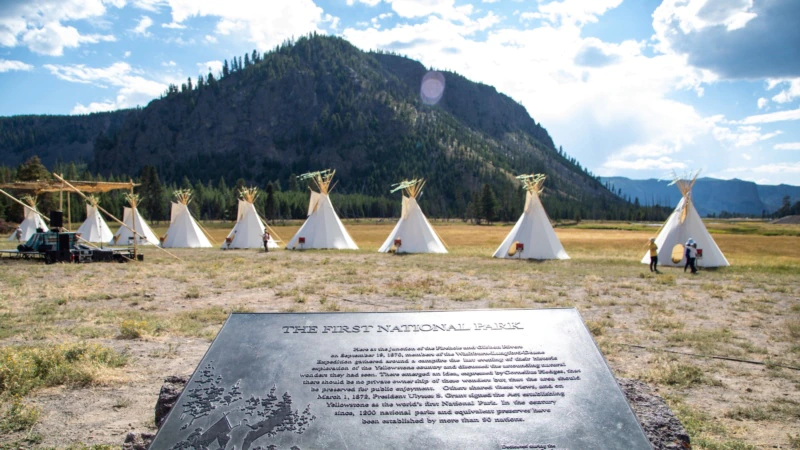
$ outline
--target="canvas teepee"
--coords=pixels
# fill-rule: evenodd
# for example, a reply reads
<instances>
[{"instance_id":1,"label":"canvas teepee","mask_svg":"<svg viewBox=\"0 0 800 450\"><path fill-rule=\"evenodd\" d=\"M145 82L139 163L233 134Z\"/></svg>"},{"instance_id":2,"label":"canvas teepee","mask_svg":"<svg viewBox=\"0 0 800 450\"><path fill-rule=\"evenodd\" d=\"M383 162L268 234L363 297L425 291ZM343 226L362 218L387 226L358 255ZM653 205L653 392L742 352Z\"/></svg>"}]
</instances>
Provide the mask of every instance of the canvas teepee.
<instances>
[{"instance_id":1,"label":"canvas teepee","mask_svg":"<svg viewBox=\"0 0 800 450\"><path fill-rule=\"evenodd\" d=\"M527 192L525 206L523 213L513 228L496 251L493 256L497 258L514 258L543 260L550 259L570 259L555 233L539 197L543 189L542 186L546 177L542 174L531 174L518 176Z\"/></svg>"},{"instance_id":2,"label":"canvas teepee","mask_svg":"<svg viewBox=\"0 0 800 450\"><path fill-rule=\"evenodd\" d=\"M21 236L21 242L25 242L36 233L37 228L44 230L48 230L48 227L36 209L36 197L26 195L21 198L31 206L24 206L24 220L20 223L19 227L22 231ZM8 239L10 241L16 241L16 230L11 233Z\"/></svg>"},{"instance_id":3,"label":"canvas teepee","mask_svg":"<svg viewBox=\"0 0 800 450\"><path fill-rule=\"evenodd\" d=\"M86 211L87 209L87 218L78 229L76 232L80 235L83 241L98 243L103 243L111 241L113 236L107 224L100 214L98 207L98 199L90 195L87 199Z\"/></svg>"},{"instance_id":4,"label":"canvas teepee","mask_svg":"<svg viewBox=\"0 0 800 450\"><path fill-rule=\"evenodd\" d=\"M690 239L697 243L697 249L702 251L702 257L698 258L698 265L704 267L718 267L730 265L725 257L707 230L693 204L691 193L692 188L700 171L693 176L689 174L682 177L674 175L674 181L669 185L676 184L682 193L682 198L657 235L655 243L658 247L658 261L661 266L682 266L686 263L684 248L685 243ZM649 264L650 258L648 250L640 262Z\"/></svg>"},{"instance_id":5,"label":"canvas teepee","mask_svg":"<svg viewBox=\"0 0 800 450\"><path fill-rule=\"evenodd\" d=\"M109 243L115 245L129 245L133 239L133 233L130 229L135 230L138 237L136 243L140 245L159 245L159 239L142 217L137 208L138 203L140 199L138 195L127 193L125 197L131 207L124 207L123 222L126 226L121 226Z\"/></svg>"},{"instance_id":6,"label":"canvas teepee","mask_svg":"<svg viewBox=\"0 0 800 450\"><path fill-rule=\"evenodd\" d=\"M197 222L193 218L187 206L191 200L191 189L174 191L177 202L172 202L171 213L171 222L166 235L162 243L162 247L167 248L205 248L212 247L212 245Z\"/></svg>"},{"instance_id":7,"label":"canvas teepee","mask_svg":"<svg viewBox=\"0 0 800 450\"><path fill-rule=\"evenodd\" d=\"M291 240L287 244L288 249L308 248L327 249L359 249L347 232L333 207L328 194L332 188L331 182L336 170L327 169L323 171L304 174L297 178L304 180L312 179L320 192L311 191L308 213L308 218Z\"/></svg>"},{"instance_id":8,"label":"canvas teepee","mask_svg":"<svg viewBox=\"0 0 800 450\"><path fill-rule=\"evenodd\" d=\"M447 253L447 249L438 235L427 220L417 202L417 198L421 193L425 182L422 178L421 179L407 180L392 186L394 188L389 192L393 193L399 190L403 190L405 194L402 199L402 211L400 219L393 230L378 251L385 253L394 247L396 253Z\"/></svg>"},{"instance_id":9,"label":"canvas teepee","mask_svg":"<svg viewBox=\"0 0 800 450\"><path fill-rule=\"evenodd\" d=\"M263 237L264 230L268 228L259 216L255 207L254 203L258 195L258 190L255 188L242 188L239 193L240 197L238 207L237 222L226 238L225 242L222 246L223 249L234 249L263 248ZM276 240L277 235L270 229L270 238L268 242L268 248L279 248Z\"/></svg>"}]
</instances>

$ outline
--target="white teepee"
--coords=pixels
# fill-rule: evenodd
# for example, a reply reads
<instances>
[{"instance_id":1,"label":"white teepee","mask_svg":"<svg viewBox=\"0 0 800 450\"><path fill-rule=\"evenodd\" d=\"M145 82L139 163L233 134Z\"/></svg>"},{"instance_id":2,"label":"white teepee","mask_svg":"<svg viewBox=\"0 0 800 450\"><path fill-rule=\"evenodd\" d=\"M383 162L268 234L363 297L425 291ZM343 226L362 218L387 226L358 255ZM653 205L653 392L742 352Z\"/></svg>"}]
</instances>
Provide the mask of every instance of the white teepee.
<instances>
[{"instance_id":1,"label":"white teepee","mask_svg":"<svg viewBox=\"0 0 800 450\"><path fill-rule=\"evenodd\" d=\"M139 196L131 193L125 195L131 207L124 207L123 222L126 226L121 226L110 242L113 245L127 245L132 244L133 234L134 229L138 236L136 244L141 245L159 245L159 239L142 217L138 210L137 206L139 201Z\"/></svg>"},{"instance_id":2,"label":"white teepee","mask_svg":"<svg viewBox=\"0 0 800 450\"><path fill-rule=\"evenodd\" d=\"M393 186L392 193L402 189L405 194L402 199L402 210L401 217L393 230L378 251L386 254L394 245L396 253L448 253L445 246L424 215L416 200L420 193L425 182L422 178L403 182Z\"/></svg>"},{"instance_id":3,"label":"white teepee","mask_svg":"<svg viewBox=\"0 0 800 450\"><path fill-rule=\"evenodd\" d=\"M24 220L20 223L19 227L21 231L21 236L20 240L23 244L25 242L36 233L37 228L44 230L48 230L48 227L36 209L36 201L35 197L26 196L22 198L30 204L30 206L24 206ZM14 230L9 237L7 241L17 241L16 230Z\"/></svg>"},{"instance_id":4,"label":"white teepee","mask_svg":"<svg viewBox=\"0 0 800 450\"><path fill-rule=\"evenodd\" d=\"M308 218L291 240L287 243L287 249L304 249L308 248L325 249L349 249L358 250L357 246L344 227L333 207L328 194L332 187L330 184L335 172L328 169L323 171L304 174L297 178L304 180L312 179L318 188L320 192L311 191L308 213Z\"/></svg>"},{"instance_id":5,"label":"white teepee","mask_svg":"<svg viewBox=\"0 0 800 450\"><path fill-rule=\"evenodd\" d=\"M171 222L161 247L166 248L208 248L213 246L200 227L191 215L188 206L191 196L191 190L179 190L174 193L179 202L172 202L171 211Z\"/></svg>"},{"instance_id":6,"label":"white teepee","mask_svg":"<svg viewBox=\"0 0 800 450\"><path fill-rule=\"evenodd\" d=\"M556 235L539 197L542 190L542 185L546 177L542 174L518 176L527 192L525 206L523 213L505 239L495 252L493 256L497 258L515 258L544 260L549 259L570 259Z\"/></svg>"},{"instance_id":7,"label":"white teepee","mask_svg":"<svg viewBox=\"0 0 800 450\"><path fill-rule=\"evenodd\" d=\"M227 237L225 242L222 246L223 249L236 249L263 248L263 234L267 227L258 214L254 204L258 194L257 188L241 188L238 206L237 222ZM268 243L268 248L279 248L276 240L277 236L271 231Z\"/></svg>"},{"instance_id":8,"label":"white teepee","mask_svg":"<svg viewBox=\"0 0 800 450\"><path fill-rule=\"evenodd\" d=\"M98 243L103 243L111 241L113 236L107 224L100 214L98 207L98 200L91 195L86 206L87 214L87 218L78 229L75 233L78 233L83 241Z\"/></svg>"},{"instance_id":9,"label":"white teepee","mask_svg":"<svg viewBox=\"0 0 800 450\"><path fill-rule=\"evenodd\" d=\"M697 243L697 249L702 251L702 257L698 257L698 266L705 267L721 267L730 265L725 257L707 230L693 204L691 193L692 188L699 172L693 176L689 175L682 177L675 176L675 180L670 184L676 184L682 193L682 198L659 232L655 242L658 247L658 264L665 266L683 266L686 262L684 247L685 243L690 239ZM646 264L650 263L649 250L640 261Z\"/></svg>"}]
</instances>

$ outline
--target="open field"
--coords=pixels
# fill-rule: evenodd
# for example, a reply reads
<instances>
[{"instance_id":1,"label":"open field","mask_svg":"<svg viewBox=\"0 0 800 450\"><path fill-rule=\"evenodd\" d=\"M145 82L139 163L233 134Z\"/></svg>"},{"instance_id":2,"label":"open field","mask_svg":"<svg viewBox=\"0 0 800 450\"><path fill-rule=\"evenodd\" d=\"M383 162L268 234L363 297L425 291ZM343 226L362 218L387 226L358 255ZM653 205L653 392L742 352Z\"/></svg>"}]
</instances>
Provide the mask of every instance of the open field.
<instances>
[{"instance_id":1,"label":"open field","mask_svg":"<svg viewBox=\"0 0 800 450\"><path fill-rule=\"evenodd\" d=\"M143 264L45 265L39 262L0 260L0 448L119 446L128 431L153 431L153 409L164 375L191 373L230 311L373 311L577 307L617 375L642 379L658 388L688 429L696 449L800 448L800 296L800 225L770 225L759 222L712 222L708 225L733 267L690 275L669 267L654 277L640 261L647 241L659 228L621 223L588 223L555 229L572 260L536 262L491 259L491 255L511 226L471 226L455 222L433 224L450 247L451 255L388 255L375 252L395 223L364 221L346 224L362 251L270 251L171 250L182 262L154 248L145 248ZM208 224L212 236L220 243L232 224ZM301 224L274 227L283 239L289 239ZM762 363L756 364L703 357L712 355ZM667 353L665 348L694 355Z\"/></svg>"}]
</instances>

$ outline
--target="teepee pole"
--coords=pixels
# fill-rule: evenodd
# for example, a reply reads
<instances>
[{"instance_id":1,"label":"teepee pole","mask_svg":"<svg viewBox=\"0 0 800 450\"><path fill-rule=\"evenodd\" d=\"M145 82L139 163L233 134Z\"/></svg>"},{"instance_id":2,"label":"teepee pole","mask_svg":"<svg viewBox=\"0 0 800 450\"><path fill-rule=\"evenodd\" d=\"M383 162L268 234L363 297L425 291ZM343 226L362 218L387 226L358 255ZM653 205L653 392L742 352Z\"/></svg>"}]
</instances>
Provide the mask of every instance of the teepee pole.
<instances>
[{"instance_id":1,"label":"teepee pole","mask_svg":"<svg viewBox=\"0 0 800 450\"><path fill-rule=\"evenodd\" d=\"M134 238L133 241L134 257L137 258L137 242L138 240L136 228L136 205L131 205L133 206L132 211L132 230ZM134 193L133 189L134 187L132 179L130 179L130 195L133 197Z\"/></svg>"},{"instance_id":2,"label":"teepee pole","mask_svg":"<svg viewBox=\"0 0 800 450\"><path fill-rule=\"evenodd\" d=\"M196 222L199 228L203 231L207 238L213 242L215 246L218 243L213 239L208 231L200 224L199 220L194 221Z\"/></svg>"},{"instance_id":3,"label":"teepee pole","mask_svg":"<svg viewBox=\"0 0 800 450\"><path fill-rule=\"evenodd\" d=\"M282 239L273 228L269 226L266 219L256 212L257 216L261 219L267 229L273 234L277 237L280 242L284 242Z\"/></svg>"},{"instance_id":4,"label":"teepee pole","mask_svg":"<svg viewBox=\"0 0 800 450\"><path fill-rule=\"evenodd\" d=\"M49 222L49 218L40 212L35 208L25 204L25 203L19 200L12 195L1 189L0 188L0 193L1 193L5 195L12 200L18 203L24 207L32 210L40 216L46 221Z\"/></svg>"}]
</instances>

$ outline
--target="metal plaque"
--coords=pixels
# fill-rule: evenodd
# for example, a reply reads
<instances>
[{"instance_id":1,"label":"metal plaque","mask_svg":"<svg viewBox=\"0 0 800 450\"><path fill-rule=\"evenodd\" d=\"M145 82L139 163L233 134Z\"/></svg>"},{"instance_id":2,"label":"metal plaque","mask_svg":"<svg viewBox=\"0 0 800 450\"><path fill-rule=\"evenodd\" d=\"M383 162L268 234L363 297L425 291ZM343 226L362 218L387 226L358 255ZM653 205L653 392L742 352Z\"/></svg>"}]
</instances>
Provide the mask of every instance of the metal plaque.
<instances>
[{"instance_id":1,"label":"metal plaque","mask_svg":"<svg viewBox=\"0 0 800 450\"><path fill-rule=\"evenodd\" d=\"M413 449L652 449L650 444L576 309L548 309L544 310L515 310L377 313L232 314L222 328L153 442L150 450L183 449L208 450Z\"/></svg>"}]
</instances>

